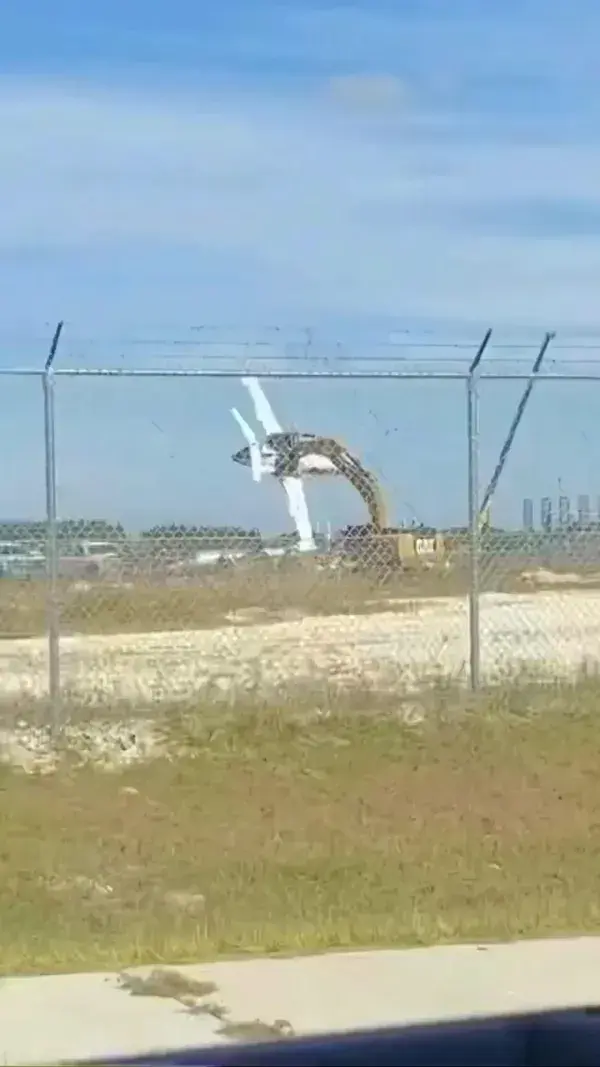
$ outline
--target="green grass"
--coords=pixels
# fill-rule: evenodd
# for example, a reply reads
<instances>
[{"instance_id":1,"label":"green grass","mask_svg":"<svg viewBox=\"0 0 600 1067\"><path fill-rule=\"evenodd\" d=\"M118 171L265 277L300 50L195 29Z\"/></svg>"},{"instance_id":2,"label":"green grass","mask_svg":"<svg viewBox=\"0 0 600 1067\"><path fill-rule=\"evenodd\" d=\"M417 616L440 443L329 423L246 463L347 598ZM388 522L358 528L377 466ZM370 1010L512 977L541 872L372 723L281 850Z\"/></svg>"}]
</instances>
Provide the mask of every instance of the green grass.
<instances>
[{"instance_id":1,"label":"green grass","mask_svg":"<svg viewBox=\"0 0 600 1067\"><path fill-rule=\"evenodd\" d=\"M219 724L202 709L170 724L187 754L110 774L66 764L56 774L36 777L3 768L0 773L0 955L3 973L125 967L142 963L177 963L252 953L291 953L371 946L400 946L592 932L599 930L600 816L600 683L584 679L576 685L497 690L473 701L452 690L434 693L420 723L389 701L379 709L336 706L329 714L299 716L286 706L244 713Z\"/></svg>"}]
</instances>

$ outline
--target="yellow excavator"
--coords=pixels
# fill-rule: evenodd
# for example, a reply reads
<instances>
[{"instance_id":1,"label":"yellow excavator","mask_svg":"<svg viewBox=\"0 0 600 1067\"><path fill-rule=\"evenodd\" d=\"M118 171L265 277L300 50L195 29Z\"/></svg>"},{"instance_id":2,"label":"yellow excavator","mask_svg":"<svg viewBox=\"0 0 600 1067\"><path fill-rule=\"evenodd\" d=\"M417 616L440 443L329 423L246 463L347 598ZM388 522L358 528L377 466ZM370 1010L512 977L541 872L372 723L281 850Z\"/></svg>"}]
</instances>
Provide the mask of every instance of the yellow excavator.
<instances>
[{"instance_id":1,"label":"yellow excavator","mask_svg":"<svg viewBox=\"0 0 600 1067\"><path fill-rule=\"evenodd\" d=\"M387 506L382 489L377 479L345 445L335 438L305 433L284 432L269 435L266 443L273 458L272 473L278 478L333 474L344 477L356 490L365 504L369 515L369 523L348 527L342 531L336 545L338 552L367 566L405 568L431 567L444 561L445 555L444 539L435 531L425 528L404 529L390 526Z\"/></svg>"}]
</instances>

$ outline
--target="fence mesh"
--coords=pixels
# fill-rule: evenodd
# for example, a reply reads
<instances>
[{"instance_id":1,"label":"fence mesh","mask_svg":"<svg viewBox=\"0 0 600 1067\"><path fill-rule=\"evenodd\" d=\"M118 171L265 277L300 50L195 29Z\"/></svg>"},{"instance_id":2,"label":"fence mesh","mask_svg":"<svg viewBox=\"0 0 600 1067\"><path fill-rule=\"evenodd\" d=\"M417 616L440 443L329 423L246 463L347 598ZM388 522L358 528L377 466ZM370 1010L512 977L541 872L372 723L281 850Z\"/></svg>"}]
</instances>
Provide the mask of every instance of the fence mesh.
<instances>
[{"instance_id":1,"label":"fence mesh","mask_svg":"<svg viewBox=\"0 0 600 1067\"><path fill-rule=\"evenodd\" d=\"M464 678L468 658L464 545L459 537L440 531L443 514L465 526L465 446L461 383L313 379L295 382L221 379L60 378L56 382L58 609L62 698L65 712L190 705L201 700L232 702L293 697L301 689L409 687L440 673Z\"/></svg>"},{"instance_id":2,"label":"fence mesh","mask_svg":"<svg viewBox=\"0 0 600 1067\"><path fill-rule=\"evenodd\" d=\"M600 449L595 403L600 397L600 382L537 382L490 506L490 527L481 534L481 629L482 675L489 679L525 676L540 678L571 677L581 670L596 670L600 661L600 524L596 475ZM496 381L481 383L481 486L484 491L525 383Z\"/></svg>"},{"instance_id":3,"label":"fence mesh","mask_svg":"<svg viewBox=\"0 0 600 1067\"><path fill-rule=\"evenodd\" d=\"M57 505L55 522L44 482L53 453L45 436L42 375L4 377L12 398L3 425L5 454L18 458L6 466L0 542L0 629L6 641L0 693L4 702L44 706L58 684L61 715L135 709L295 698L302 688L317 687L325 700L333 689L406 693L434 680L467 681L473 662L469 639L469 604L478 603L482 680L570 676L578 670L597 670L600 611L600 486L594 481L599 447L594 400L600 381L537 381L480 525L478 584L474 585L468 524L466 373L450 381L436 371L419 380L378 369L379 379L364 379L350 371L296 379L239 377L213 369L210 376L61 374L54 377ZM479 459L479 503L483 502L526 382L503 379L478 380L479 428L473 443ZM52 647L58 648L58 671L51 686Z\"/></svg>"},{"instance_id":4,"label":"fence mesh","mask_svg":"<svg viewBox=\"0 0 600 1067\"><path fill-rule=\"evenodd\" d=\"M44 700L47 692L48 664L46 633L47 605L45 586L46 558L46 540L44 474L45 459L42 387L40 377L21 378L4 378L4 405L0 428L0 449L3 457L2 480L3 513L0 524L0 704L14 714L22 704Z\"/></svg>"}]
</instances>

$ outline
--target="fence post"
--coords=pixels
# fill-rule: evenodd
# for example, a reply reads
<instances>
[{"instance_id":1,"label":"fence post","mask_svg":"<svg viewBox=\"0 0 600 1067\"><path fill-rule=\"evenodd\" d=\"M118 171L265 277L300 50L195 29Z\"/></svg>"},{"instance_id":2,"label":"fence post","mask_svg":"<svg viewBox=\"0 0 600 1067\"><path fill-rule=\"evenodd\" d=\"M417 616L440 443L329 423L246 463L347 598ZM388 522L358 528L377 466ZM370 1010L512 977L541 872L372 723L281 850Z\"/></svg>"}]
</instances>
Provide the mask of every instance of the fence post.
<instances>
[{"instance_id":1,"label":"fence post","mask_svg":"<svg viewBox=\"0 0 600 1067\"><path fill-rule=\"evenodd\" d=\"M57 326L45 365L42 377L44 404L45 479L46 499L46 567L47 589L47 628L49 663L49 700L52 728L56 733L60 730L62 723L60 666L60 614L58 596L59 559L57 521L57 512L54 391L55 381L52 367L63 326L62 320Z\"/></svg>"},{"instance_id":2,"label":"fence post","mask_svg":"<svg viewBox=\"0 0 600 1067\"><path fill-rule=\"evenodd\" d=\"M481 680L480 613L480 521L479 494L479 395L477 369L491 337L492 330L488 329L470 366L466 384L467 388L468 499L469 551L469 634L470 684L473 691L480 689Z\"/></svg>"}]
</instances>

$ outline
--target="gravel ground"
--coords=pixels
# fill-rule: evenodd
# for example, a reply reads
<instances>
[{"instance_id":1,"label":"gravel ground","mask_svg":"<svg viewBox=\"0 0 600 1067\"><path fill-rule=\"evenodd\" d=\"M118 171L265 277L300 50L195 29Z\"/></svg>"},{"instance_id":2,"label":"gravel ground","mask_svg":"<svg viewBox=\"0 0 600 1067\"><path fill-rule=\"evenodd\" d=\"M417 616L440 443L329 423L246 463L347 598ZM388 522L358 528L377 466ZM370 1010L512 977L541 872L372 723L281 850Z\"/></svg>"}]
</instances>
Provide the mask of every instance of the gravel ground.
<instances>
[{"instance_id":1,"label":"gravel ground","mask_svg":"<svg viewBox=\"0 0 600 1067\"><path fill-rule=\"evenodd\" d=\"M120 704L146 709L166 703L185 702L203 694L234 701L241 694L275 691L325 679L341 686L374 685L383 689L391 685L409 690L438 678L465 679L469 657L467 600L460 598L433 598L413 603L408 610L384 610L372 614L295 618L267 624L253 621L212 630L140 634L65 637L60 644L63 691L72 702L105 711ZM508 680L526 669L540 674L567 677L585 666L595 670L600 664L600 590L554 590L519 594L488 593L481 597L482 673L487 681ZM0 643L0 696L9 708L43 699L47 694L47 647L45 638L6 640Z\"/></svg>"}]
</instances>

